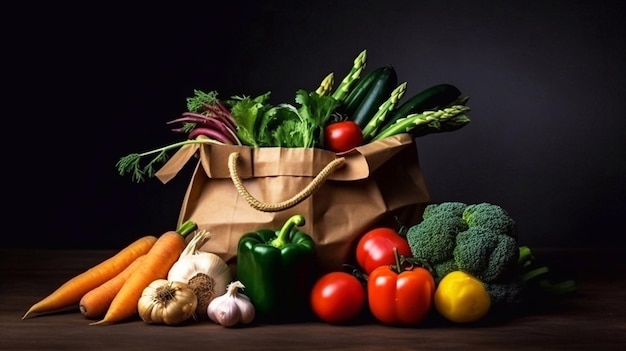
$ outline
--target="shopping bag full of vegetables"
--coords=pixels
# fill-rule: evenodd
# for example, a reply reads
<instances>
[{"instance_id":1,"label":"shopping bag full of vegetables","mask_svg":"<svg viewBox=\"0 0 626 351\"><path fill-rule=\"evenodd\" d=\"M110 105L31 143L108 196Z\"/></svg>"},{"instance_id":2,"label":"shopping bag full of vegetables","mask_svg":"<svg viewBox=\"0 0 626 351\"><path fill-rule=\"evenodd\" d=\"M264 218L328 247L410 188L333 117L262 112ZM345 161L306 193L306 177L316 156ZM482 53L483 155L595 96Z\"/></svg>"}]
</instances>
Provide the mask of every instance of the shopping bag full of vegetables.
<instances>
[{"instance_id":1,"label":"shopping bag full of vegetables","mask_svg":"<svg viewBox=\"0 0 626 351\"><path fill-rule=\"evenodd\" d=\"M427 88L403 100L408 83L399 83L394 67L388 66L366 71L366 50L357 56L348 72L335 88L333 73L325 77L315 91L296 90L294 103L272 104L270 92L254 97L244 95L221 99L216 91L206 92L196 90L187 100L187 111L168 123L177 126L173 130L186 136L185 140L140 154L131 154L120 159L117 165L120 174L130 174L137 182L154 175L166 184L190 161L194 161L196 165L179 213L179 221L192 220L201 229L209 231L214 235L201 249L217 254L234 268L237 261L237 244L242 234L264 228L278 228L296 213L308 219L302 230L315 240L317 267L322 271L336 270L351 259L354 241L369 229L376 226L417 223L430 198L419 162L415 138L430 134L458 130L469 123L467 100L454 85L440 84ZM153 166L159 163L164 163L157 172Z\"/></svg>"}]
</instances>

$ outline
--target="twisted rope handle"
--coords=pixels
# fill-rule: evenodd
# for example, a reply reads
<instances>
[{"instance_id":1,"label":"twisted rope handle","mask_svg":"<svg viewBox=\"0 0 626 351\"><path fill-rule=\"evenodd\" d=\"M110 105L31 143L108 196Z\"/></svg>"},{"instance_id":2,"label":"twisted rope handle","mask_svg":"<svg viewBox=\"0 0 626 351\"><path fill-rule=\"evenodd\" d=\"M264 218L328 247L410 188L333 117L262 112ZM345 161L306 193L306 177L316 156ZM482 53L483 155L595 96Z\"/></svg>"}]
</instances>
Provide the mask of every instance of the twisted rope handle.
<instances>
[{"instance_id":1,"label":"twisted rope handle","mask_svg":"<svg viewBox=\"0 0 626 351\"><path fill-rule=\"evenodd\" d=\"M291 198L287 200L274 204L270 204L262 202L253 197L244 186L238 173L237 168L237 162L240 155L238 152L234 152L229 155L228 169L229 167L230 176L239 194L255 209L265 212L278 212L293 207L311 195L326 179L334 170L342 166L345 162L345 158L336 158L324 167L316 177L303 189Z\"/></svg>"}]
</instances>

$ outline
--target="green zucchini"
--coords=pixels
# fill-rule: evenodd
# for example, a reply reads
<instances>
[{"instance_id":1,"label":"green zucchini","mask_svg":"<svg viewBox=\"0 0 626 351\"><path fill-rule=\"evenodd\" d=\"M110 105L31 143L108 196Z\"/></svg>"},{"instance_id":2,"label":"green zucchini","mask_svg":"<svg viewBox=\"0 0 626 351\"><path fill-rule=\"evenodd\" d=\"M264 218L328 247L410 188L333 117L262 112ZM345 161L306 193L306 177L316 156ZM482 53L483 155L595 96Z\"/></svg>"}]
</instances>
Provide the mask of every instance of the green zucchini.
<instances>
[{"instance_id":1,"label":"green zucchini","mask_svg":"<svg viewBox=\"0 0 626 351\"><path fill-rule=\"evenodd\" d=\"M359 104L350 117L362 130L379 109L379 108L389 97L391 93L397 86L397 77L395 69L391 66L385 66L382 70L376 77L375 81L367 91L367 93L363 99Z\"/></svg>"},{"instance_id":2,"label":"green zucchini","mask_svg":"<svg viewBox=\"0 0 626 351\"><path fill-rule=\"evenodd\" d=\"M341 108L341 112L347 116L351 116L368 93L370 88L371 88L385 69L385 67L379 67L369 72L364 76L358 80L343 102L343 104Z\"/></svg>"},{"instance_id":3,"label":"green zucchini","mask_svg":"<svg viewBox=\"0 0 626 351\"><path fill-rule=\"evenodd\" d=\"M430 87L420 92L408 99L395 110L391 113L386 122L379 130L384 130L398 120L412 114L424 112L424 111L444 107L452 103L460 97L461 91L455 86L451 84L441 83Z\"/></svg>"}]
</instances>

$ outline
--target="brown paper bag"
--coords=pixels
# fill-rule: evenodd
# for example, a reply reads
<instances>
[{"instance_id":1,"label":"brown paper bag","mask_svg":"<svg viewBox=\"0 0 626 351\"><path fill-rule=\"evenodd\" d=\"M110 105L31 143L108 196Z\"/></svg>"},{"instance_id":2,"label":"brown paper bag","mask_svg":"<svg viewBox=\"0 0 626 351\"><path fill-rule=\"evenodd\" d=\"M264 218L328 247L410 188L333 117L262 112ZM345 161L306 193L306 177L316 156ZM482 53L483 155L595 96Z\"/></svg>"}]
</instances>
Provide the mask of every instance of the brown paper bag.
<instances>
[{"instance_id":1,"label":"brown paper bag","mask_svg":"<svg viewBox=\"0 0 626 351\"><path fill-rule=\"evenodd\" d=\"M361 235L376 226L397 227L397 219L406 224L417 223L430 199L422 172L419 166L417 148L410 134L403 134L364 145L340 155L326 150L309 148L261 148L216 144L187 145L181 149L155 174L164 183L172 179L191 158L197 155L199 160L184 198L179 217L179 224L186 220L195 221L200 229L207 229L213 236L201 249L219 255L232 267L236 264L236 254L238 241L242 234L260 229L279 229L288 218L295 214L304 215L306 225L299 228L313 237L317 245L317 261L321 271L338 270L353 258L354 247Z\"/></svg>"}]
</instances>

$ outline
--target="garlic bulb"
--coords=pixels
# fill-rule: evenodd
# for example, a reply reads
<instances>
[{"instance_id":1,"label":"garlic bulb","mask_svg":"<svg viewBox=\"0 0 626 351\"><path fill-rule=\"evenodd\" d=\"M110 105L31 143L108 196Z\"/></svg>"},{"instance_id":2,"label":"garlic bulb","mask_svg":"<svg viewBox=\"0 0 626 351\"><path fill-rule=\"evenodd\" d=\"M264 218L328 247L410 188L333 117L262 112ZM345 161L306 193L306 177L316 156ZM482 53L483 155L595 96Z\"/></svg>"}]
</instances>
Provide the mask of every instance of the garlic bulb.
<instances>
[{"instance_id":1,"label":"garlic bulb","mask_svg":"<svg viewBox=\"0 0 626 351\"><path fill-rule=\"evenodd\" d=\"M212 300L207 309L208 317L213 321L225 327L231 327L240 324L248 324L252 322L255 316L255 307L247 296L238 292L238 289L243 289L244 285L239 281L234 281L228 285L227 292L223 295L219 296Z\"/></svg>"},{"instance_id":2,"label":"garlic bulb","mask_svg":"<svg viewBox=\"0 0 626 351\"><path fill-rule=\"evenodd\" d=\"M169 270L167 280L186 283L193 290L197 297L198 302L195 314L197 319L207 319L206 311L209 304L214 298L225 293L227 285L232 281L232 274L226 262L217 255L212 253L199 251L210 237L209 231L198 231L189 242L178 259Z\"/></svg>"},{"instance_id":3,"label":"garlic bulb","mask_svg":"<svg viewBox=\"0 0 626 351\"><path fill-rule=\"evenodd\" d=\"M197 308L197 299L193 290L184 283L178 282L173 282L163 279L157 279L147 286L143 291L137 306L138 312L143 321L150 324L164 324L171 325L180 323L192 317Z\"/></svg>"}]
</instances>

